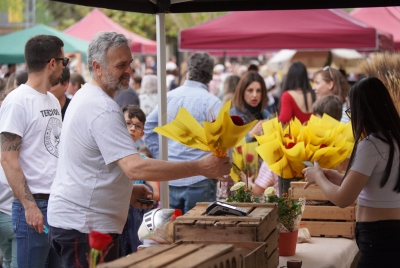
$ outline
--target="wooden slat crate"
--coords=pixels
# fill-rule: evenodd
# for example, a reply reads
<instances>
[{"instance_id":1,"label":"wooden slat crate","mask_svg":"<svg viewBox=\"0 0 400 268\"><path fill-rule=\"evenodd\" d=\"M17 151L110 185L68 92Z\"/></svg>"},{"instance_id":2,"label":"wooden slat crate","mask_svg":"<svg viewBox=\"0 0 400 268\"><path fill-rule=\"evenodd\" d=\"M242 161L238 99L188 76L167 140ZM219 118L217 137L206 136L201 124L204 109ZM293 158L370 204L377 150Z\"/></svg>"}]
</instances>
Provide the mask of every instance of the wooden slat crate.
<instances>
[{"instance_id":1,"label":"wooden slat crate","mask_svg":"<svg viewBox=\"0 0 400 268\"><path fill-rule=\"evenodd\" d=\"M236 248L240 248L243 252L244 256L243 265L244 268L250 268L265 267L267 262L267 244L263 242L226 242L226 244L232 244ZM198 244L198 243L207 245L214 244L219 244L222 242L210 241L200 241L202 242L194 241L180 241L175 244L181 245L179 244ZM273 267L276 268L277 266Z\"/></svg>"},{"instance_id":2,"label":"wooden slat crate","mask_svg":"<svg viewBox=\"0 0 400 268\"><path fill-rule=\"evenodd\" d=\"M266 247L265 251L267 262L264 267L270 263L279 263L279 254L275 254L278 245L279 235L276 227L278 222L277 205L268 203L229 203L232 205L244 209L248 212L248 216L210 216L206 215L206 208L211 203L205 202L203 203L197 203L194 208L184 215L177 218L174 224L175 241L181 240L184 241L210 241L231 243L232 242L266 242Z\"/></svg>"},{"instance_id":3,"label":"wooden slat crate","mask_svg":"<svg viewBox=\"0 0 400 268\"><path fill-rule=\"evenodd\" d=\"M242 268L244 267L244 261L247 251L235 247L231 244L212 244L206 245L203 243L199 244L185 244L159 245L150 247L139 251L130 255L108 263L98 264L98 268L168 268L176 268L180 267L189 268L212 268L216 267L221 268L229 268L233 267ZM265 245L257 245L260 247L257 251L262 252Z\"/></svg>"},{"instance_id":4,"label":"wooden slat crate","mask_svg":"<svg viewBox=\"0 0 400 268\"><path fill-rule=\"evenodd\" d=\"M204 214L209 203L198 203L194 208L184 215L177 218L174 225L175 241L183 240L184 241L222 241L227 242L234 241L264 242L274 230L277 225L277 208L275 204L243 203L231 203L231 205L240 207L248 211L249 215L244 217L234 216L209 216Z\"/></svg>"},{"instance_id":5,"label":"wooden slat crate","mask_svg":"<svg viewBox=\"0 0 400 268\"><path fill-rule=\"evenodd\" d=\"M338 237L354 238L356 210L356 202L350 206L342 209L337 206L330 206L306 205L302 218L301 226L309 229L311 236ZM326 201L328 200L321 190L318 185L312 185L305 189L304 188L305 182L292 182L289 194L291 198L296 200L300 198L304 197L308 200Z\"/></svg>"}]
</instances>

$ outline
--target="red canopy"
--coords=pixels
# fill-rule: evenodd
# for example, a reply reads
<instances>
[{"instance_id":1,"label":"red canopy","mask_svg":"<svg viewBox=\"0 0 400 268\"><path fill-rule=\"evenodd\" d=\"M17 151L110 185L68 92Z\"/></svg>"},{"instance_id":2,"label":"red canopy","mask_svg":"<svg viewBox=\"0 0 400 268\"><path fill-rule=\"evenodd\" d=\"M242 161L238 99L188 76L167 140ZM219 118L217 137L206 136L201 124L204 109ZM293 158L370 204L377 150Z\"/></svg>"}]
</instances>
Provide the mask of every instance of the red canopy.
<instances>
[{"instance_id":1,"label":"red canopy","mask_svg":"<svg viewBox=\"0 0 400 268\"><path fill-rule=\"evenodd\" d=\"M255 51L278 50L283 49L314 50L319 49L324 50L338 48L350 48L367 51L376 50L393 50L393 41L391 35L377 30L355 19L342 10L330 9L323 9L319 10L298 10L234 12L213 20L180 32L179 47L182 50L231 51L229 50Z\"/></svg>"},{"instance_id":2,"label":"red canopy","mask_svg":"<svg viewBox=\"0 0 400 268\"><path fill-rule=\"evenodd\" d=\"M95 8L91 12L79 21L65 30L64 32L70 35L84 40L91 41L96 34L101 31L114 31L123 35L132 41L130 46L132 53L151 54L156 54L156 42L141 36L129 31L118 24L112 20L99 10L100 9Z\"/></svg>"},{"instance_id":3,"label":"red canopy","mask_svg":"<svg viewBox=\"0 0 400 268\"><path fill-rule=\"evenodd\" d=\"M388 32L393 35L395 49L400 49L400 8L396 7L378 7L376 8L360 8L353 10L350 14L355 18L367 24L380 30Z\"/></svg>"}]
</instances>

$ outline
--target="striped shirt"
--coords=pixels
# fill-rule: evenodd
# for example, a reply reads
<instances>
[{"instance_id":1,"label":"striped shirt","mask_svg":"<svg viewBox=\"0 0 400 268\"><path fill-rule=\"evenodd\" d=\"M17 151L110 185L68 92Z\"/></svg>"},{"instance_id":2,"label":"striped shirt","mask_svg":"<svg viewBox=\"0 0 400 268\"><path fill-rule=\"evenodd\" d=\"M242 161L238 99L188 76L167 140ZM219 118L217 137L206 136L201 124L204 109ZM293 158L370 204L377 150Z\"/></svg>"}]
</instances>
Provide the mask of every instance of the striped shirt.
<instances>
[{"instance_id":1,"label":"striped shirt","mask_svg":"<svg viewBox=\"0 0 400 268\"><path fill-rule=\"evenodd\" d=\"M187 79L183 85L167 93L167 120L169 124L176 116L181 107L185 107L192 116L200 123L207 121L211 121L216 118L221 108L221 101L215 96L209 93L207 86L199 82L188 80ZM200 150L188 147L172 140L168 138L168 161L186 161L197 160L209 153ZM153 129L158 126L158 105L147 117L144 131L145 133L144 139L146 145L154 158L159 158L159 144L158 133L152 131ZM208 178L201 176L195 176L193 177L185 178L168 182L170 186L188 186ZM213 118L209 118L211 114Z\"/></svg>"},{"instance_id":2,"label":"striped shirt","mask_svg":"<svg viewBox=\"0 0 400 268\"><path fill-rule=\"evenodd\" d=\"M276 195L279 196L279 191L278 176L269 169L267 163L263 161L259 170L259 173L257 178L254 183L258 185L260 187L264 189L268 188L268 187L272 186L274 187L276 191Z\"/></svg>"}]
</instances>

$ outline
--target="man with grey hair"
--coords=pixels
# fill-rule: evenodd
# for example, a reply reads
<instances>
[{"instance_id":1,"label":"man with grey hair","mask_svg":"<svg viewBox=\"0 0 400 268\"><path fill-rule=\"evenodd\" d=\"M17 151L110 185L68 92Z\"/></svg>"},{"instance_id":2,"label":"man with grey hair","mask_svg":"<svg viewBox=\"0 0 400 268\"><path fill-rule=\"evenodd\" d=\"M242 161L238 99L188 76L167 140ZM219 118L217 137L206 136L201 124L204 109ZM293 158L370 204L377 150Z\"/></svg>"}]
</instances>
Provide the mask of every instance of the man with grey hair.
<instances>
[{"instance_id":1,"label":"man with grey hair","mask_svg":"<svg viewBox=\"0 0 400 268\"><path fill-rule=\"evenodd\" d=\"M169 122L173 120L181 107L186 108L189 112L199 123L215 120L221 108L221 101L216 97L209 93L207 84L211 81L213 73L214 62L208 53L194 53L188 61L188 78L183 85L169 92L167 96L167 116ZM211 179L216 177L198 175L196 176L186 176L182 179L169 182L169 193L170 207L180 209L185 213L194 207L197 202L211 202L216 200L216 180ZM187 147L172 140L168 140L168 159L173 161L196 160L210 154L201 150ZM147 118L145 126L145 143L153 156L157 159L159 154L158 150L159 146L157 133L153 132L153 129L158 126L158 107L156 107Z\"/></svg>"},{"instance_id":2,"label":"man with grey hair","mask_svg":"<svg viewBox=\"0 0 400 268\"><path fill-rule=\"evenodd\" d=\"M165 181L198 175L210 177L220 176L229 173L231 166L228 158L219 159L209 155L196 161L170 162L153 159L144 159L139 156L134 143L128 132L122 111L113 98L117 91L127 89L129 85L132 57L129 46L129 42L123 35L112 32L101 32L94 37L88 47L88 64L92 79L76 93L68 108L63 126L59 148L59 163L55 180L52 186L48 208L49 240L52 247L62 258L66 267L77 267L77 260L84 267L88 266L86 255L89 251L88 233L93 230L111 235L113 242L104 261L110 261L119 257L118 251L119 237L127 219L129 204L139 208L150 206L139 203L136 198L152 198L152 193L145 185L133 184L131 180Z\"/></svg>"}]
</instances>

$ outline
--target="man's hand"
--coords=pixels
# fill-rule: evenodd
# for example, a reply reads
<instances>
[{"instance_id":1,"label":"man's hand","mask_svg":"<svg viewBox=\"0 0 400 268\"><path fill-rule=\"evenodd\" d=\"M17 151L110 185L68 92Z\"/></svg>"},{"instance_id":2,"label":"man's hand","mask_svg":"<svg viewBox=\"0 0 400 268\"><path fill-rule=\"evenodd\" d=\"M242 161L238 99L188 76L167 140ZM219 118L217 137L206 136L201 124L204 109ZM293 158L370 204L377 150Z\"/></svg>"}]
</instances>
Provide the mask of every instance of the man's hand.
<instances>
[{"instance_id":1,"label":"man's hand","mask_svg":"<svg viewBox=\"0 0 400 268\"><path fill-rule=\"evenodd\" d=\"M43 233L44 227L44 217L42 213L38 207L37 207L36 203L32 203L29 207L25 208L25 216L27 224L34 229L35 229L35 231L39 233Z\"/></svg>"},{"instance_id":2,"label":"man's hand","mask_svg":"<svg viewBox=\"0 0 400 268\"><path fill-rule=\"evenodd\" d=\"M153 208L153 205L149 204L143 204L138 202L136 198L151 199L153 198L153 193L146 185L142 184L134 184L131 197L130 204L136 208L140 209Z\"/></svg>"},{"instance_id":3,"label":"man's hand","mask_svg":"<svg viewBox=\"0 0 400 268\"><path fill-rule=\"evenodd\" d=\"M208 178L210 178L227 177L230 173L230 172L232 165L229 161L230 161L229 157L218 158L212 154L208 154L199 160L199 169L202 175Z\"/></svg>"}]
</instances>

